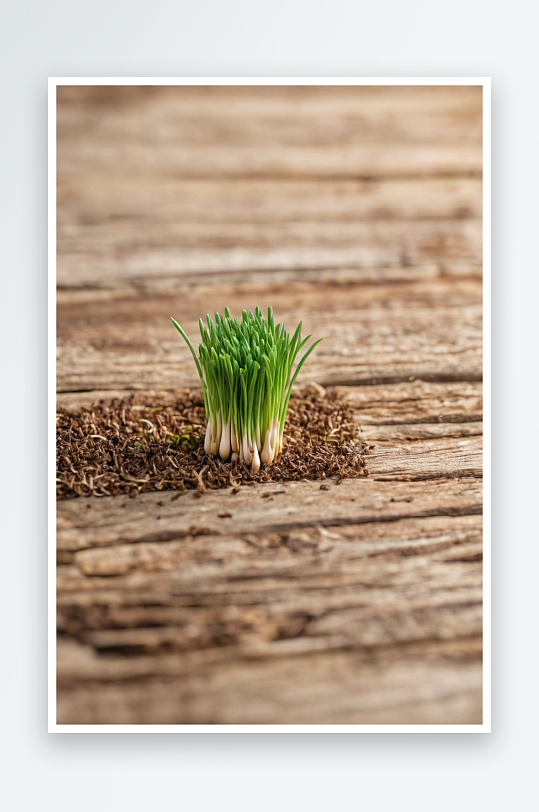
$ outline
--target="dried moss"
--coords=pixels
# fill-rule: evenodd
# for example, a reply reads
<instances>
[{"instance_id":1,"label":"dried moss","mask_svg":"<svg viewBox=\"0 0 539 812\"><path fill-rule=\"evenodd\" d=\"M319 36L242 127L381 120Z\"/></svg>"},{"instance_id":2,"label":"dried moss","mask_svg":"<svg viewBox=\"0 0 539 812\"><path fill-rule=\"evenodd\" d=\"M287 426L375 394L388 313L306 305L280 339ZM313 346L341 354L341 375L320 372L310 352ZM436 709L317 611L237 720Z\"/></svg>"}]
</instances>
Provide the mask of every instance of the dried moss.
<instances>
[{"instance_id":1,"label":"dried moss","mask_svg":"<svg viewBox=\"0 0 539 812\"><path fill-rule=\"evenodd\" d=\"M205 415L201 391L185 390L175 398L154 398L138 394L76 410L61 408L57 414L57 495L59 499L91 495L133 494L148 491L172 490L181 492L188 489L205 490L271 481L342 479L365 475L364 459L369 447L360 442L350 407L334 392L311 386L291 396L284 435L285 440L282 452L272 464L264 465L256 475L245 464L225 462L204 452Z\"/></svg>"}]
</instances>

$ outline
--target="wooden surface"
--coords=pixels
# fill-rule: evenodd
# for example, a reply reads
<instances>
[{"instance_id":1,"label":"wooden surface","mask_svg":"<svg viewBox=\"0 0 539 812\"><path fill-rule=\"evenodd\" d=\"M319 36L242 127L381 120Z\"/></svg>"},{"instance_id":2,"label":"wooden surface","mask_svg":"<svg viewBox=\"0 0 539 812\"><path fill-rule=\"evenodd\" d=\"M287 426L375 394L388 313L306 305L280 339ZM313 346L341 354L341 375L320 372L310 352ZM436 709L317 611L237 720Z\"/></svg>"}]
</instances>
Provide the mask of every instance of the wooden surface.
<instances>
[{"instance_id":1,"label":"wooden surface","mask_svg":"<svg viewBox=\"0 0 539 812\"><path fill-rule=\"evenodd\" d=\"M376 447L367 461L371 476L320 489L320 482L274 483L197 495L156 494L66 500L58 504L58 719L59 723L265 724L478 724L482 721L481 350L481 89L472 87L372 88L65 88L58 89L58 402L74 408L134 390L168 391L198 384L192 359L168 321L172 314L194 337L198 316L228 306L234 311L272 304L279 319L324 338L297 379L337 388L353 406L362 438Z\"/></svg>"}]
</instances>

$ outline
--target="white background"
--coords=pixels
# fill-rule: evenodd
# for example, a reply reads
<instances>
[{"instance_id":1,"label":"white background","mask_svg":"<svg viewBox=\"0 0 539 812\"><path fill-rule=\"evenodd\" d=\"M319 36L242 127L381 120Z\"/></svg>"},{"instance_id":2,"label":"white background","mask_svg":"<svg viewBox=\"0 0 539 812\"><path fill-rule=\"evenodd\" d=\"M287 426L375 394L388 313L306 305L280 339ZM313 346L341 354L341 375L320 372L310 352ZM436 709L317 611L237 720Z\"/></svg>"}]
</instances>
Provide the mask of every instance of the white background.
<instances>
[{"instance_id":1,"label":"white background","mask_svg":"<svg viewBox=\"0 0 539 812\"><path fill-rule=\"evenodd\" d=\"M0 640L0 803L6 810L150 810L181 806L184 810L370 810L473 810L485 806L531 808L535 792L537 700L537 632L534 620L539 535L535 518L538 390L535 338L539 297L536 249L537 190L539 186L536 24L532 4L517 0L509 6L457 0L447 5L416 0L371 3L282 0L227 3L174 0L135 1L21 0L3 8L0 30L1 90L0 162L1 240L0 334L3 364L1 409ZM493 141L493 343L493 695L492 734L333 734L211 735L47 734L46 636L46 506L47 76L217 76L492 76Z\"/></svg>"}]
</instances>

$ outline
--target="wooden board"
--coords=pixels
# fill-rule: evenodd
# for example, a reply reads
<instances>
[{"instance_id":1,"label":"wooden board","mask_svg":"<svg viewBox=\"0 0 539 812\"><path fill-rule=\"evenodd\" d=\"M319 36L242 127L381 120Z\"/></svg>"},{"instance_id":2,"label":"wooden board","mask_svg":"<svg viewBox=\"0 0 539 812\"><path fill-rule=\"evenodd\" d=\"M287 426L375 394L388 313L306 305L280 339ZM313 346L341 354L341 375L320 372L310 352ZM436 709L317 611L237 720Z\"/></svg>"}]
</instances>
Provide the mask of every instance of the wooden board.
<instances>
[{"instance_id":1,"label":"wooden board","mask_svg":"<svg viewBox=\"0 0 539 812\"><path fill-rule=\"evenodd\" d=\"M362 438L374 446L368 461L369 477L320 487L320 482L274 483L182 496L166 493L66 500L58 503L58 722L64 724L480 724L482 719L482 405L481 88L65 88L58 92L58 403L73 408L136 391L168 393L198 384L191 357L167 319L173 314L195 339L198 317L227 305L234 311L272 304L279 319L324 339L297 380L336 387L353 409Z\"/></svg>"},{"instance_id":2,"label":"wooden board","mask_svg":"<svg viewBox=\"0 0 539 812\"><path fill-rule=\"evenodd\" d=\"M305 330L325 339L297 381L316 380L324 385L333 384L398 382L418 378L429 381L479 381L482 373L481 344L481 304L479 279L439 278L383 285L372 283L299 282L282 285L232 284L194 285L164 293L141 292L135 295L95 296L72 293L62 296L58 335L58 383L62 390L171 388L197 385L197 375L189 351L168 320L173 314L196 343L199 316L227 305L238 316L243 308L272 305L280 321L294 325L303 319Z\"/></svg>"}]
</instances>

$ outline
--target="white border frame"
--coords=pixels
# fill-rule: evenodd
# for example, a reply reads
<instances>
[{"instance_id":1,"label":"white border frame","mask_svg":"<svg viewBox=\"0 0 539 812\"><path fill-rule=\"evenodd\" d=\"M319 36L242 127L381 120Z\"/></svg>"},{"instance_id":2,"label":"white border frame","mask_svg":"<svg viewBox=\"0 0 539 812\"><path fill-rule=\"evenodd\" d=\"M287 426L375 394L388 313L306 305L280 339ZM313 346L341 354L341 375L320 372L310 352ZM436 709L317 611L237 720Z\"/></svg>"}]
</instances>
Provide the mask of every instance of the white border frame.
<instances>
[{"instance_id":1,"label":"white border frame","mask_svg":"<svg viewBox=\"0 0 539 812\"><path fill-rule=\"evenodd\" d=\"M357 733L491 733L491 727L491 81L490 77L350 77L330 78L308 77L204 77L182 78L158 77L61 77L49 77L48 84L48 381L48 507L48 733ZM56 493L55 449L56 377L56 88L63 85L136 85L203 86L207 85L250 86L303 86L464 85L483 86L483 340L484 435L483 524L483 638L484 646L483 669L483 723L478 725L195 725L60 725L56 723Z\"/></svg>"}]
</instances>

